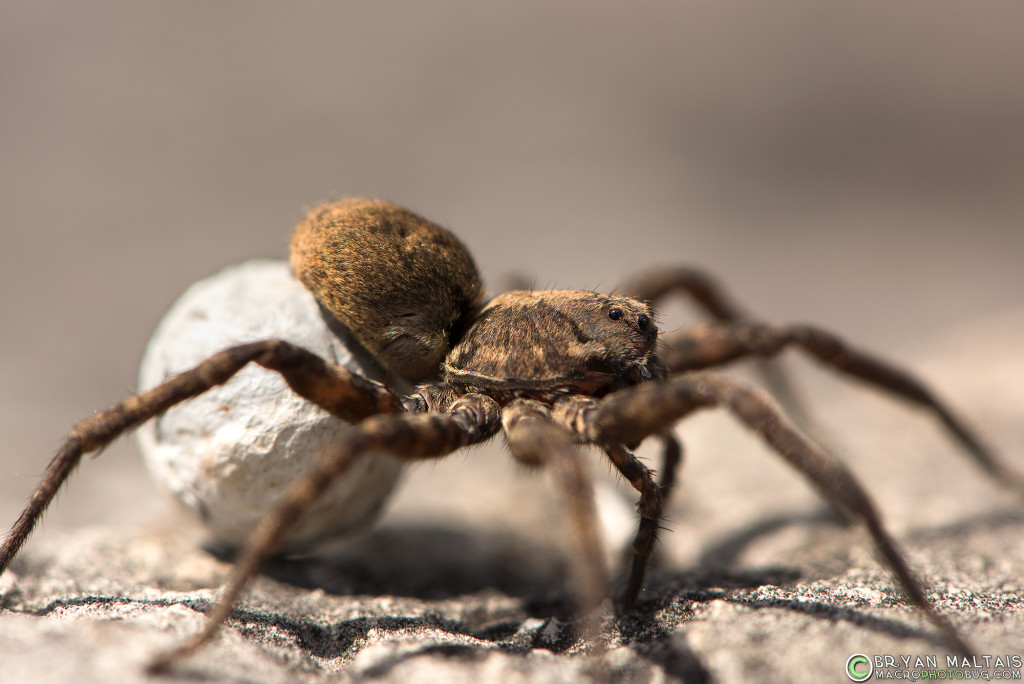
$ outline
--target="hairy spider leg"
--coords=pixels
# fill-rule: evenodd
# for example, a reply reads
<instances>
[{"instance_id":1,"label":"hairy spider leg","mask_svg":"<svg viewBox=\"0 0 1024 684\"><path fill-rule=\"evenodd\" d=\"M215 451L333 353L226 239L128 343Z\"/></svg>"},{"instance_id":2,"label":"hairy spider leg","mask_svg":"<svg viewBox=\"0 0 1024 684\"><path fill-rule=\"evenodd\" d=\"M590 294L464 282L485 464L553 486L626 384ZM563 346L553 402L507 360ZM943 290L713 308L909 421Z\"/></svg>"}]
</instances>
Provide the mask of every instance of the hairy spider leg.
<instances>
[{"instance_id":1,"label":"hairy spider leg","mask_svg":"<svg viewBox=\"0 0 1024 684\"><path fill-rule=\"evenodd\" d=\"M625 584L615 599L616 612L621 615L629 611L633 606L644 584L647 569L655 549L665 510L675 484L679 467L682 461L682 446L671 430L662 430L656 434L662 442L662 469L656 483L653 473L622 444L611 444L603 446L607 456L623 476L640 495L637 507L640 519L637 531L629 550L629 573ZM588 415L600 402L592 397L571 396L557 402L554 414L557 420L568 426L574 433L585 435L588 428Z\"/></svg>"},{"instance_id":2,"label":"hairy spider leg","mask_svg":"<svg viewBox=\"0 0 1024 684\"><path fill-rule=\"evenodd\" d=\"M6 570L59 490L85 454L104 448L120 435L176 405L227 381L251 361L280 373L296 393L344 420L355 422L374 414L404 412L401 401L383 385L365 378L293 344L278 339L271 339L231 347L215 354L191 369L174 376L154 388L136 395L77 424L70 432L47 468L43 478L26 507L0 546L0 575Z\"/></svg>"},{"instance_id":3,"label":"hairy spider leg","mask_svg":"<svg viewBox=\"0 0 1024 684\"><path fill-rule=\"evenodd\" d=\"M563 517L568 521L570 537L575 543L575 553L569 553L571 578L578 610L584 621L582 631L585 637L598 636L596 611L606 595L608 581L602 549L603 544L597 523L598 519L592 484L584 467L572 432L562 425L552 422L550 407L538 401L517 398L504 409L503 424L507 443L514 458L528 466L544 468L563 505Z\"/></svg>"},{"instance_id":4,"label":"hairy spider leg","mask_svg":"<svg viewBox=\"0 0 1024 684\"><path fill-rule=\"evenodd\" d=\"M644 585L651 558L656 550L658 536L663 527L664 513L671 496L682 460L682 445L671 431L666 430L657 434L662 443L662 465L656 488L651 487L644 472L651 473L639 460L623 447L617 447L621 454L614 454L610 448L606 450L613 463L640 494L637 509L640 515L639 525L629 553L629 574L626 582L617 596L615 603L617 612L621 615L629 611L634 605Z\"/></svg>"},{"instance_id":5,"label":"hairy spider leg","mask_svg":"<svg viewBox=\"0 0 1024 684\"><path fill-rule=\"evenodd\" d=\"M661 485L655 481L652 471L641 463L630 451L620 444L615 444L607 446L605 450L614 465L639 493L640 497L637 507L640 517L637 533L630 550L632 559L627 583L616 599L616 611L621 614L626 613L634 605L643 585L650 558L656 546L657 536L663 518L666 501Z\"/></svg>"},{"instance_id":6,"label":"hairy spider leg","mask_svg":"<svg viewBox=\"0 0 1024 684\"><path fill-rule=\"evenodd\" d=\"M1010 487L1019 494L1024 493L1024 478L1003 466L984 443L920 381L907 372L885 361L851 347L834 335L817 327L802 325L780 326L738 322L725 325L703 325L683 330L662 341L659 357L670 372L709 368L746 356L774 356L787 347L796 346L831 368L885 390L931 411L980 468L1002 486Z\"/></svg>"},{"instance_id":7,"label":"hairy spider leg","mask_svg":"<svg viewBox=\"0 0 1024 684\"><path fill-rule=\"evenodd\" d=\"M678 477L678 472L683 460L683 448L681 443L678 439L670 430L659 432L658 437L663 442L662 455L663 467L659 474L659 484L662 494L667 504Z\"/></svg>"},{"instance_id":8,"label":"hairy spider leg","mask_svg":"<svg viewBox=\"0 0 1024 684\"><path fill-rule=\"evenodd\" d=\"M618 289L622 293L655 305L667 297L677 293L683 293L690 297L696 305L718 323L733 323L752 319L743 308L735 303L717 279L701 269L682 266L650 269L634 277ZM797 424L810 433L815 434L820 432L787 374L776 364L766 360L758 360L756 367L766 386L784 407Z\"/></svg>"},{"instance_id":9,"label":"hairy spider leg","mask_svg":"<svg viewBox=\"0 0 1024 684\"><path fill-rule=\"evenodd\" d=\"M286 488L279 502L260 519L238 557L218 602L210 612L203 630L187 643L153 660L148 668L153 672L163 671L180 659L189 655L210 641L228 618L246 586L257 573L265 559L277 549L284 534L333 482L347 471L355 459L369 452L387 452L400 459L417 460L440 458L461 448L491 438L499 426L500 408L494 400L482 395L469 394L455 400L447 413L379 415L368 418L338 444L321 455L316 465Z\"/></svg>"},{"instance_id":10,"label":"hairy spider leg","mask_svg":"<svg viewBox=\"0 0 1024 684\"><path fill-rule=\"evenodd\" d=\"M683 376L676 376L663 383L647 383L611 394L586 413L587 438L597 443L611 444L632 443L665 428L698 409L717 406L727 408L732 415L763 439L818 490L823 497L846 511L856 520L863 523L883 561L894 575L911 604L919 608L933 625L941 631L949 645L965 655L972 651L954 626L934 608L922 583L917 579L882 522L876 507L864 489L843 463L817 446L791 425L767 394L723 376L707 373L694 373Z\"/></svg>"}]
</instances>

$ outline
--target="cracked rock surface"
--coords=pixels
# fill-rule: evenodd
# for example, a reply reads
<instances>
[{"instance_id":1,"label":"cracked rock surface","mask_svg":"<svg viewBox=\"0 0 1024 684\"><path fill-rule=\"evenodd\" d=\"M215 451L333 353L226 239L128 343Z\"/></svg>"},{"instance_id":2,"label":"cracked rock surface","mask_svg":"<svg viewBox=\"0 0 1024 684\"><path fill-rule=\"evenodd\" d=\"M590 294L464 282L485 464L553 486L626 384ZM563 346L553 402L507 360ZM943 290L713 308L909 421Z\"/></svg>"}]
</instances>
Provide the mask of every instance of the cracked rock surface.
<instances>
[{"instance_id":1,"label":"cracked rock surface","mask_svg":"<svg viewBox=\"0 0 1024 684\"><path fill-rule=\"evenodd\" d=\"M905 605L859 530L843 527L795 475L725 416L701 415L679 428L687 450L681 486L674 496L656 567L633 615L603 623L608 650L589 654L571 637L557 510L541 477L515 469L498 447L480 448L413 470L380 526L343 546L331 558L273 561L256 581L216 643L172 670L165 681L283 682L306 681L400 682L709 681L845 681L843 667L850 654L939 655L948 651L919 613ZM203 533L175 513L138 530L113 526L76 529L31 542L0 582L0 682L146 682L145 660L197 631L230 567L229 560L204 550ZM821 439L844 458L873 495L916 571L927 581L938 607L958 625L980 654L1021 654L1024 629L1024 505L983 478L925 417L894 402L828 379L805 364L794 366ZM1013 312L960 327L903 355L914 359L914 370L971 421L1012 467L1024 470L1021 408L1024 404L1024 312ZM595 455L593 471L612 512L606 528L615 529L615 511L629 511L627 495ZM640 451L656 467L657 451Z\"/></svg>"}]
</instances>

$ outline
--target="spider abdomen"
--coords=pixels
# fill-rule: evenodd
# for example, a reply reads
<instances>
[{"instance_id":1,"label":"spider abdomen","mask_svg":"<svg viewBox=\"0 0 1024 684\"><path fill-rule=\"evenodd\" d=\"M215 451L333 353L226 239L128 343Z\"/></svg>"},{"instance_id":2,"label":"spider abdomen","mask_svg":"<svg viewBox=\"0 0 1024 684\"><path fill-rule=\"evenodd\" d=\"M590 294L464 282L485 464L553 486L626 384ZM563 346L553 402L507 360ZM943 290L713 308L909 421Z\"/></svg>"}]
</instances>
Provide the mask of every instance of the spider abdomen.
<instances>
[{"instance_id":1,"label":"spider abdomen","mask_svg":"<svg viewBox=\"0 0 1024 684\"><path fill-rule=\"evenodd\" d=\"M449 231L401 207L381 200L350 199L317 207L296 226L291 243L291 266L296 276L328 311L356 336L363 345L394 373L415 380L433 377L453 341L462 331L462 324L479 308L483 290L482 281L467 248Z\"/></svg>"}]
</instances>

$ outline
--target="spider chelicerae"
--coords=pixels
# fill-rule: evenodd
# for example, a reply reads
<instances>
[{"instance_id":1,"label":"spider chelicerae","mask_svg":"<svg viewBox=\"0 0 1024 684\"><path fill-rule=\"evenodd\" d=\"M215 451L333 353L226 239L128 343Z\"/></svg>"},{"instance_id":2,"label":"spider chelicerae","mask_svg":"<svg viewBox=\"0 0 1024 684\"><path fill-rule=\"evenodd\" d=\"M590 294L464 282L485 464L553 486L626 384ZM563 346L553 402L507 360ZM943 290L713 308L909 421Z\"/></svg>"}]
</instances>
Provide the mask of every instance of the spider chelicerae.
<instances>
[{"instance_id":1,"label":"spider chelicerae","mask_svg":"<svg viewBox=\"0 0 1024 684\"><path fill-rule=\"evenodd\" d=\"M511 291L483 304L483 284L468 250L448 231L400 207L383 201L354 199L318 206L298 225L292 239L291 267L334 324L342 324L389 372L419 383L416 392L402 398L384 386L290 343L273 338L228 348L153 388L79 423L69 434L28 505L0 547L0 574L7 568L56 493L85 454L102 448L124 432L226 381L251 362L280 374L295 393L357 427L318 459L316 466L292 484L255 528L205 629L194 640L155 662L159 669L207 642L229 615L242 590L295 522L326 489L366 452L387 452L402 460L435 459L502 433L515 460L548 470L562 496L572 542L569 563L573 592L586 632L593 633L593 619L608 587L592 490L577 446L596 445L639 494L639 521L626 582L614 603L619 614L629 611L640 593L682 453L672 425L700 408L722 407L762 438L830 503L865 526L879 554L907 596L960 652L970 651L956 629L937 612L884 526L870 497L842 463L804 436L762 391L706 370L745 357L772 357L788 347L798 347L827 366L929 409L981 468L998 481L1020 487L1020 480L1004 469L966 426L918 380L896 367L854 348L817 327L769 325L748 320L710 279L697 270L677 268L648 272L610 295L587 291ZM651 305L674 293L688 293L715 322L660 334ZM649 436L662 441L662 463L658 477L630 452Z\"/></svg>"}]
</instances>

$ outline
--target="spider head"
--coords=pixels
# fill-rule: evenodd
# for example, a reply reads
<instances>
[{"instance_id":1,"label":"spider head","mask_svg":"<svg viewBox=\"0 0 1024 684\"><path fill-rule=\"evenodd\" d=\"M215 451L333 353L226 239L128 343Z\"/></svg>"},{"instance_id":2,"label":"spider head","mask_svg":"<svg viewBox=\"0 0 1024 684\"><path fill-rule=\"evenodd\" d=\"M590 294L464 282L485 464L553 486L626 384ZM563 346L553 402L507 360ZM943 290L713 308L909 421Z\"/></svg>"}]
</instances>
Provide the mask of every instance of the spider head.
<instances>
[{"instance_id":1,"label":"spider head","mask_svg":"<svg viewBox=\"0 0 1024 684\"><path fill-rule=\"evenodd\" d=\"M661 374L660 367L652 355L658 333L650 307L637 300L584 291L514 291L499 296L488 304L445 361L443 375L447 382L499 391L533 395L568 391L596 395L649 380Z\"/></svg>"}]
</instances>

